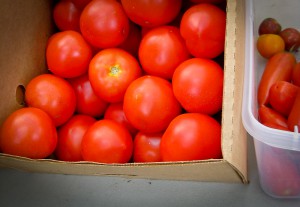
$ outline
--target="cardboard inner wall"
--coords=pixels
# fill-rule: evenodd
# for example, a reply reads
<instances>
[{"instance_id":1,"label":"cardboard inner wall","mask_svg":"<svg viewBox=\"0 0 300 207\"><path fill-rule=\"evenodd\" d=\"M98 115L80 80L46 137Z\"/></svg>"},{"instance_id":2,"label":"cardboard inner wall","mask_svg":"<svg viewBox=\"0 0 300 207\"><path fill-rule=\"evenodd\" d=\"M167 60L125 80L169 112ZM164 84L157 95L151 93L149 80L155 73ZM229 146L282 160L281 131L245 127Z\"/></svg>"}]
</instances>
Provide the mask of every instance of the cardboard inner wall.
<instances>
[{"instance_id":1,"label":"cardboard inner wall","mask_svg":"<svg viewBox=\"0 0 300 207\"><path fill-rule=\"evenodd\" d=\"M244 65L243 49L244 43L244 1L228 0L227 17L227 34L225 56L225 75L222 123L222 143L223 159L185 162L161 163L131 163L116 165L110 165L97 163L81 162L66 162L48 159L40 160L34 160L0 153L0 166L33 172L87 175L116 176L131 178L165 179L174 180L212 181L219 182L247 182L247 145L247 136L242 124L241 117L242 88ZM2 80L0 83L0 96L4 101L0 101L0 123L13 111L22 106L16 99L22 100L23 97L16 98L16 92L19 85L25 86L31 78L41 73L46 72L45 57L45 50L46 42L52 31L51 10L52 5L51 1L29 0L14 0L13 3L9 0L3 0L0 10L0 29L3 31L0 36L1 45L0 48L0 77ZM22 92L18 94L22 96Z\"/></svg>"}]
</instances>

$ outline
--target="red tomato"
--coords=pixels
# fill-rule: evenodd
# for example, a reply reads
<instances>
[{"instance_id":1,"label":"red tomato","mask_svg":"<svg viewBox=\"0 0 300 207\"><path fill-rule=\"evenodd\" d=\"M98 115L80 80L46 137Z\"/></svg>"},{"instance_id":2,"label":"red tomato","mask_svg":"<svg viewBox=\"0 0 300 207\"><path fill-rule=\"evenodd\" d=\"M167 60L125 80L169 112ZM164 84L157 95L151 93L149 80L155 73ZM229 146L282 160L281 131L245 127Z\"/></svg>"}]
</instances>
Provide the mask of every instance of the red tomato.
<instances>
[{"instance_id":1,"label":"red tomato","mask_svg":"<svg viewBox=\"0 0 300 207\"><path fill-rule=\"evenodd\" d=\"M81 10L83 10L88 3L92 1L93 0L71 0L75 6Z\"/></svg>"},{"instance_id":2,"label":"red tomato","mask_svg":"<svg viewBox=\"0 0 300 207\"><path fill-rule=\"evenodd\" d=\"M135 136L134 140L133 161L136 162L159 162L161 161L160 150L160 144L163 133L146 133L140 132Z\"/></svg>"},{"instance_id":3,"label":"red tomato","mask_svg":"<svg viewBox=\"0 0 300 207\"><path fill-rule=\"evenodd\" d=\"M197 112L212 115L216 113L221 110L222 106L223 84L223 70L217 63L212 60L199 58L192 58L181 63L176 69L173 76L172 82L174 94L185 110L189 112Z\"/></svg>"},{"instance_id":4,"label":"red tomato","mask_svg":"<svg viewBox=\"0 0 300 207\"><path fill-rule=\"evenodd\" d=\"M123 100L124 94L127 88L132 81L141 76L142 72L138 62L131 54L121 49L115 48L111 48L102 50L95 55L91 61L89 67L89 79L94 90L97 95L104 100L108 102L119 102Z\"/></svg>"},{"instance_id":5,"label":"red tomato","mask_svg":"<svg viewBox=\"0 0 300 207\"><path fill-rule=\"evenodd\" d=\"M87 72L89 63L92 57L92 49L88 44L83 38L80 33L73 31L65 31L59 32L54 34L49 40L46 50L46 58L49 69L52 73L58 76L65 78L71 78L76 77L82 75Z\"/></svg>"},{"instance_id":6,"label":"red tomato","mask_svg":"<svg viewBox=\"0 0 300 207\"><path fill-rule=\"evenodd\" d=\"M145 0L140 0L136 1L128 0L121 0L124 9L130 19L137 24L143 27L154 27L162 25L169 23L174 20L180 11L182 2L181 0L151 0L153 1Z\"/></svg>"},{"instance_id":7,"label":"red tomato","mask_svg":"<svg viewBox=\"0 0 300 207\"><path fill-rule=\"evenodd\" d=\"M210 58L214 58L221 54L224 50L225 40L226 16L225 12L216 6L211 4L198 4L188 9L184 14L182 18L180 26L180 30L181 34L185 40L188 49L191 54L196 57Z\"/></svg>"},{"instance_id":8,"label":"red tomato","mask_svg":"<svg viewBox=\"0 0 300 207\"><path fill-rule=\"evenodd\" d=\"M71 85L65 80L61 78L51 74L42 74L30 80L26 88L25 95L25 101L28 106L39 108L43 110L48 113L53 120L56 126L62 125L64 123L72 116L75 110L76 104L76 96L74 91Z\"/></svg>"},{"instance_id":9,"label":"red tomato","mask_svg":"<svg viewBox=\"0 0 300 207\"><path fill-rule=\"evenodd\" d=\"M87 5L82 12L80 19L80 27L82 34L87 41L92 45L99 48L104 48L115 47L123 42L127 37L129 33L129 21L120 3L116 1L112 0L94 0Z\"/></svg>"},{"instance_id":10,"label":"red tomato","mask_svg":"<svg viewBox=\"0 0 300 207\"><path fill-rule=\"evenodd\" d=\"M277 82L278 81L286 81L290 82L292 77L292 70L296 63L296 60L293 54L288 52L281 52L276 54L269 59L266 65L260 81L258 87L257 97L259 106L268 104L269 102L269 91L273 84Z\"/></svg>"},{"instance_id":11,"label":"red tomato","mask_svg":"<svg viewBox=\"0 0 300 207\"><path fill-rule=\"evenodd\" d=\"M298 87L291 83L286 81L279 81L272 85L270 89L269 94L269 102L273 109L282 114L285 116L288 116L290 112L297 94L299 87Z\"/></svg>"},{"instance_id":12,"label":"red tomato","mask_svg":"<svg viewBox=\"0 0 300 207\"><path fill-rule=\"evenodd\" d=\"M71 30L77 31L79 32L80 31L79 22L81 11L81 10L77 8L71 0L67 0L63 1L60 1L56 3L53 9L53 18L56 25L60 31Z\"/></svg>"},{"instance_id":13,"label":"red tomato","mask_svg":"<svg viewBox=\"0 0 300 207\"><path fill-rule=\"evenodd\" d=\"M140 28L138 28L138 26L130 21L130 29L129 33L127 37L118 47L122 49L123 49L131 54L135 57L138 57L138 51L140 43L142 36Z\"/></svg>"},{"instance_id":14,"label":"red tomato","mask_svg":"<svg viewBox=\"0 0 300 207\"><path fill-rule=\"evenodd\" d=\"M111 120L107 120L103 119L98 121L91 126L87 131L83 138L82 143L82 155L84 160L88 161L92 161L104 163L125 163L129 161L132 155L133 147L133 143L132 138L130 134L127 129L120 124Z\"/></svg>"},{"instance_id":15,"label":"red tomato","mask_svg":"<svg viewBox=\"0 0 300 207\"><path fill-rule=\"evenodd\" d=\"M129 86L125 94L123 106L125 115L130 123L136 128L141 131L151 133L160 132L166 129L171 120L181 113L181 108L173 93L171 83L164 79L158 77L152 76L147 75L139 78L132 82Z\"/></svg>"},{"instance_id":16,"label":"red tomato","mask_svg":"<svg viewBox=\"0 0 300 207\"><path fill-rule=\"evenodd\" d=\"M1 149L4 153L36 159L40 159L45 158L52 154L56 146L57 142L57 134L55 126L51 118L44 111L37 108L28 107L17 110L8 116L2 125L0 135L0 143Z\"/></svg>"},{"instance_id":17,"label":"red tomato","mask_svg":"<svg viewBox=\"0 0 300 207\"><path fill-rule=\"evenodd\" d=\"M81 76L71 79L68 80L71 84L75 92L76 96L76 112L80 114L83 114L88 115L94 117L101 117L104 113L108 105L108 103L96 95L92 87L87 74L83 74L85 75Z\"/></svg>"},{"instance_id":18,"label":"red tomato","mask_svg":"<svg viewBox=\"0 0 300 207\"><path fill-rule=\"evenodd\" d=\"M292 131L294 131L294 127L297 126L298 128L298 132L300 132L300 91L298 90L295 100L293 104L292 108L288 117L288 128Z\"/></svg>"},{"instance_id":19,"label":"red tomato","mask_svg":"<svg viewBox=\"0 0 300 207\"><path fill-rule=\"evenodd\" d=\"M222 157L221 146L221 125L214 119L210 116L204 114L196 113L185 113L187 114L182 114L176 117L170 124L163 135L161 141L160 149L161 155L163 161L186 161L193 160L214 159L218 159Z\"/></svg>"},{"instance_id":20,"label":"red tomato","mask_svg":"<svg viewBox=\"0 0 300 207\"><path fill-rule=\"evenodd\" d=\"M209 3L213 4L218 3L223 3L227 1L225 0L190 0L191 2L196 3Z\"/></svg>"},{"instance_id":21,"label":"red tomato","mask_svg":"<svg viewBox=\"0 0 300 207\"><path fill-rule=\"evenodd\" d=\"M292 74L292 82L293 84L299 86L300 88L300 62L299 62L294 66Z\"/></svg>"},{"instance_id":22,"label":"red tomato","mask_svg":"<svg viewBox=\"0 0 300 207\"><path fill-rule=\"evenodd\" d=\"M135 136L138 131L137 129L132 126L132 125L127 119L124 112L123 107L123 102L119 102L117 103L111 103L106 110L104 115L104 119L108 119L113 120L121 124L128 129L132 136Z\"/></svg>"},{"instance_id":23,"label":"red tomato","mask_svg":"<svg viewBox=\"0 0 300 207\"><path fill-rule=\"evenodd\" d=\"M143 69L145 70L147 74L157 76L168 79L171 79L176 68L183 61L188 59L190 55L181 36L178 28L174 26L160 26L149 31L143 38L140 44L139 51L139 59Z\"/></svg>"},{"instance_id":24,"label":"red tomato","mask_svg":"<svg viewBox=\"0 0 300 207\"><path fill-rule=\"evenodd\" d=\"M69 119L65 124L58 128L58 141L57 146L55 152L55 154L59 160L68 161L79 161L83 160L81 153L81 145L83 137L90 126L96 122L96 121L97 120L90 116L84 115L75 115Z\"/></svg>"},{"instance_id":25,"label":"red tomato","mask_svg":"<svg viewBox=\"0 0 300 207\"><path fill-rule=\"evenodd\" d=\"M282 115L278 112L264 105L263 105L259 108L258 113L259 117L259 121L263 124L267 123L269 127L270 124L274 125L278 125L283 127L286 128L288 127L287 123L287 119Z\"/></svg>"}]
</instances>

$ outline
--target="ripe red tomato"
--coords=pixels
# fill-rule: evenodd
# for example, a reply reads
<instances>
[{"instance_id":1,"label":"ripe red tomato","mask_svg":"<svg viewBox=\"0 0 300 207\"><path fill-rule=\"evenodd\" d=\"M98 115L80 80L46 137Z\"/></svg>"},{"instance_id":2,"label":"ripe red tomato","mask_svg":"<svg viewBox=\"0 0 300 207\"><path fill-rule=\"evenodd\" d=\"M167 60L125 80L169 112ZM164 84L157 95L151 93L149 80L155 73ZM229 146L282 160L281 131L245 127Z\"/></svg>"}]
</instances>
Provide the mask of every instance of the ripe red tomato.
<instances>
[{"instance_id":1,"label":"ripe red tomato","mask_svg":"<svg viewBox=\"0 0 300 207\"><path fill-rule=\"evenodd\" d=\"M84 115L75 115L69 119L65 124L58 128L58 139L57 146L55 152L55 154L59 160L68 161L79 161L83 160L81 153L81 145L83 137L90 126L96 122L96 119L90 116Z\"/></svg>"},{"instance_id":2,"label":"ripe red tomato","mask_svg":"<svg viewBox=\"0 0 300 207\"><path fill-rule=\"evenodd\" d=\"M151 0L153 1L145 0L134 1L130 0L120 0L126 13L129 18L130 19L137 24L143 27L154 27L162 25L169 23L176 18L180 11L182 2L181 0Z\"/></svg>"},{"instance_id":3,"label":"ripe red tomato","mask_svg":"<svg viewBox=\"0 0 300 207\"><path fill-rule=\"evenodd\" d=\"M127 88L132 81L141 76L142 71L137 60L129 53L124 50L117 48L110 48L102 50L95 55L92 59L89 66L89 79L91 83L92 87L97 95L104 100L108 102L119 102L123 100L124 94Z\"/></svg>"},{"instance_id":4,"label":"ripe red tomato","mask_svg":"<svg viewBox=\"0 0 300 207\"><path fill-rule=\"evenodd\" d=\"M294 66L292 74L292 82L293 84L299 86L300 88L300 62L299 62Z\"/></svg>"},{"instance_id":5,"label":"ripe red tomato","mask_svg":"<svg viewBox=\"0 0 300 207\"><path fill-rule=\"evenodd\" d=\"M300 88L289 82L285 81L278 81L272 85L269 91L269 102L273 109L285 116L288 116L290 112L296 97L297 93L300 89Z\"/></svg>"},{"instance_id":6,"label":"ripe red tomato","mask_svg":"<svg viewBox=\"0 0 300 207\"><path fill-rule=\"evenodd\" d=\"M77 32L68 30L70 31L65 31L56 33L50 37L46 50L46 60L50 71L54 74L61 77L66 78L71 78L76 77L82 75L87 72L89 63L92 57L92 49L88 44L83 38L81 34Z\"/></svg>"},{"instance_id":7,"label":"ripe red tomato","mask_svg":"<svg viewBox=\"0 0 300 207\"><path fill-rule=\"evenodd\" d=\"M128 129L132 136L135 136L138 131L135 127L132 126L132 125L127 119L124 112L123 107L123 102L119 102L117 103L113 103L109 104L109 105L104 114L104 119L108 119L113 120L121 124Z\"/></svg>"},{"instance_id":8,"label":"ripe red tomato","mask_svg":"<svg viewBox=\"0 0 300 207\"><path fill-rule=\"evenodd\" d=\"M36 159L40 159L45 158L52 154L56 146L57 142L57 132L54 124L52 120L47 113L40 109L31 107L26 107L15 111L7 117L3 124L1 128L0 137L0 144L2 152L4 153Z\"/></svg>"},{"instance_id":9,"label":"ripe red tomato","mask_svg":"<svg viewBox=\"0 0 300 207\"><path fill-rule=\"evenodd\" d=\"M267 126L273 125L277 125L280 126L275 128L279 128L281 125L281 127L286 128L288 127L287 120L283 115L271 108L264 105L263 105L259 108L258 113L259 117L259 121L263 124L267 123Z\"/></svg>"},{"instance_id":10,"label":"ripe red tomato","mask_svg":"<svg viewBox=\"0 0 300 207\"><path fill-rule=\"evenodd\" d=\"M151 76L147 75L139 78L133 81L128 87L124 97L124 101L123 106L125 115L130 123L136 128L141 131L150 133L159 132L165 130L173 118L174 118L181 113L181 107L179 103L176 99L173 93L171 83L164 79L155 76Z\"/></svg>"},{"instance_id":11,"label":"ripe red tomato","mask_svg":"<svg viewBox=\"0 0 300 207\"><path fill-rule=\"evenodd\" d=\"M161 161L160 150L160 144L163 133L146 133L140 132L135 136L134 140L133 161L136 162L159 162Z\"/></svg>"},{"instance_id":12,"label":"ripe red tomato","mask_svg":"<svg viewBox=\"0 0 300 207\"><path fill-rule=\"evenodd\" d=\"M163 135L161 141L160 150L161 156L163 161L186 161L193 160L214 159L218 159L222 157L221 146L221 125L214 119L210 116L205 114L195 113L186 113L180 115L173 119Z\"/></svg>"},{"instance_id":13,"label":"ripe red tomato","mask_svg":"<svg viewBox=\"0 0 300 207\"><path fill-rule=\"evenodd\" d=\"M127 37L129 33L129 21L120 3L116 1L112 0L94 0L87 5L82 12L80 19L80 29L85 39L92 45L97 48L104 48L115 47L123 42Z\"/></svg>"},{"instance_id":14,"label":"ripe red tomato","mask_svg":"<svg viewBox=\"0 0 300 207\"><path fill-rule=\"evenodd\" d=\"M64 79L51 74L42 74L30 80L26 88L25 95L25 101L28 106L39 108L43 110L48 113L53 120L56 126L62 125L64 123L72 116L75 110L76 104L76 96L74 91L71 85Z\"/></svg>"},{"instance_id":15,"label":"ripe red tomato","mask_svg":"<svg viewBox=\"0 0 300 207\"><path fill-rule=\"evenodd\" d=\"M181 34L185 40L188 49L191 54L196 57L210 58L214 58L221 54L224 50L225 40L226 14L223 10L212 4L207 4L203 3L190 7L183 15L180 25L180 30Z\"/></svg>"},{"instance_id":16,"label":"ripe red tomato","mask_svg":"<svg viewBox=\"0 0 300 207\"><path fill-rule=\"evenodd\" d=\"M190 57L190 55L187 49L184 41L180 34L179 29L174 26L160 26L149 31L142 39L139 49L139 59L143 69L145 70L147 74L152 75L158 76L167 79L171 79L176 68L179 64Z\"/></svg>"},{"instance_id":17,"label":"ripe red tomato","mask_svg":"<svg viewBox=\"0 0 300 207\"><path fill-rule=\"evenodd\" d=\"M212 115L216 113L221 110L222 106L223 84L223 70L217 63L212 60L199 58L192 58L181 63L176 69L173 76L172 82L174 94L185 110L189 112L197 112Z\"/></svg>"},{"instance_id":18,"label":"ripe red tomato","mask_svg":"<svg viewBox=\"0 0 300 207\"><path fill-rule=\"evenodd\" d=\"M293 104L292 108L288 117L288 122L287 120L288 126L288 128L292 131L294 131L294 127L297 126L298 128L298 132L300 132L300 91L298 90L296 97Z\"/></svg>"},{"instance_id":19,"label":"ripe red tomato","mask_svg":"<svg viewBox=\"0 0 300 207\"><path fill-rule=\"evenodd\" d=\"M64 1L60 1L56 3L53 9L53 19L56 25L60 31L70 30L74 30L75 31L80 32L79 22L81 11L80 9L76 7L74 3L70 0L66 0Z\"/></svg>"},{"instance_id":20,"label":"ripe red tomato","mask_svg":"<svg viewBox=\"0 0 300 207\"><path fill-rule=\"evenodd\" d=\"M76 96L76 112L80 114L83 114L98 118L102 116L104 113L108 105L108 103L96 95L92 87L87 74L71 79L67 79L71 84L75 92Z\"/></svg>"},{"instance_id":21,"label":"ripe red tomato","mask_svg":"<svg viewBox=\"0 0 300 207\"><path fill-rule=\"evenodd\" d=\"M78 9L83 10L88 3L92 1L93 0L71 0Z\"/></svg>"},{"instance_id":22,"label":"ripe red tomato","mask_svg":"<svg viewBox=\"0 0 300 207\"><path fill-rule=\"evenodd\" d=\"M128 130L120 124L116 122L111 120L104 119L98 121L91 126L87 131L83 138L82 143L82 155L84 160L88 161L92 161L104 163L125 163L129 161L132 155L133 147L133 143L132 138Z\"/></svg>"}]
</instances>

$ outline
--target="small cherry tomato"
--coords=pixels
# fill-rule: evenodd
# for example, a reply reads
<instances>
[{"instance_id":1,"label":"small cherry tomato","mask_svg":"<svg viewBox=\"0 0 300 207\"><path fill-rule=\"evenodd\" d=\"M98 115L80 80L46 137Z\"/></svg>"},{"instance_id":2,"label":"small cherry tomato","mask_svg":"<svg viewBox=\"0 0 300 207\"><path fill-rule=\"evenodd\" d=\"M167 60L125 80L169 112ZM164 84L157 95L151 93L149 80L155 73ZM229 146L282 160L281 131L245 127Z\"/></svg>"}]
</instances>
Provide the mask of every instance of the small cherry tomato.
<instances>
[{"instance_id":1,"label":"small cherry tomato","mask_svg":"<svg viewBox=\"0 0 300 207\"><path fill-rule=\"evenodd\" d=\"M214 159L218 159L222 157L221 146L221 125L214 119L210 116L205 114L195 113L186 113L178 116L174 118L162 136L160 148L161 156L163 161L186 161L193 160Z\"/></svg>"},{"instance_id":2,"label":"small cherry tomato","mask_svg":"<svg viewBox=\"0 0 300 207\"><path fill-rule=\"evenodd\" d=\"M283 52L285 49L285 45L284 41L279 35L275 34L262 34L264 35L260 35L257 40L257 49L260 55L265 58L269 58L275 54L279 52Z\"/></svg>"},{"instance_id":3,"label":"small cherry tomato","mask_svg":"<svg viewBox=\"0 0 300 207\"><path fill-rule=\"evenodd\" d=\"M55 149L57 142L57 132L54 124L52 120L47 113L40 109L31 107L25 107L27 108L22 108L15 111L6 118L1 127L0 136L0 144L2 152L4 153L36 159L40 159L45 158L51 155Z\"/></svg>"},{"instance_id":4,"label":"small cherry tomato","mask_svg":"<svg viewBox=\"0 0 300 207\"><path fill-rule=\"evenodd\" d=\"M134 143L133 160L135 162L159 162L161 161L160 150L160 144L163 133L148 133L138 132L134 139Z\"/></svg>"},{"instance_id":5,"label":"small cherry tomato","mask_svg":"<svg viewBox=\"0 0 300 207\"><path fill-rule=\"evenodd\" d=\"M129 132L125 127L118 123L111 120L103 119L96 122L88 129L83 138L82 143L82 153L83 159L87 161L91 161L103 163L125 163L129 161L132 155L133 149L133 142L132 137Z\"/></svg>"}]
</instances>

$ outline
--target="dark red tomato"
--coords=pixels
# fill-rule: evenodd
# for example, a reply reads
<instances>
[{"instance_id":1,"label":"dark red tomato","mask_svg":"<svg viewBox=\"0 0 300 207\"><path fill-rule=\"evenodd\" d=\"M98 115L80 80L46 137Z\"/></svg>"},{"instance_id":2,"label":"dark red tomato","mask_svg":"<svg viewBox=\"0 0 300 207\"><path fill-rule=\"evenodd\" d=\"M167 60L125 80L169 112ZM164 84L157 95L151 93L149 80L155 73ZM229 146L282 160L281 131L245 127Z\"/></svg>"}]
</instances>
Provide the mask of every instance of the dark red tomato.
<instances>
[{"instance_id":1,"label":"dark red tomato","mask_svg":"<svg viewBox=\"0 0 300 207\"><path fill-rule=\"evenodd\" d=\"M221 110L222 106L223 84L223 70L215 61L207 59L197 58L192 58L181 63L176 69L173 76L172 82L174 94L185 110L189 112L197 112L212 115L216 113Z\"/></svg>"},{"instance_id":2,"label":"dark red tomato","mask_svg":"<svg viewBox=\"0 0 300 207\"><path fill-rule=\"evenodd\" d=\"M92 87L87 74L71 79L67 80L71 83L76 95L76 112L80 114L83 114L98 118L102 116L104 113L108 105L108 103L96 95Z\"/></svg>"},{"instance_id":3,"label":"dark red tomato","mask_svg":"<svg viewBox=\"0 0 300 207\"><path fill-rule=\"evenodd\" d=\"M57 142L57 132L54 124L52 120L47 113L40 109L31 107L27 107L15 111L7 117L1 127L0 138L0 144L2 152L5 153L20 156L36 159L40 159L45 158L52 154L56 146Z\"/></svg>"},{"instance_id":4,"label":"dark red tomato","mask_svg":"<svg viewBox=\"0 0 300 207\"><path fill-rule=\"evenodd\" d=\"M75 115L69 119L65 124L58 128L58 141L57 146L55 152L55 154L59 160L68 161L79 161L83 160L81 153L81 145L83 137L90 126L96 122L96 121L97 120L90 116L84 115Z\"/></svg>"},{"instance_id":5,"label":"dark red tomato","mask_svg":"<svg viewBox=\"0 0 300 207\"><path fill-rule=\"evenodd\" d=\"M298 90L295 100L293 104L292 108L288 117L288 127L291 131L295 131L295 126L299 127L298 128L298 132L300 132L300 91Z\"/></svg>"},{"instance_id":6,"label":"dark red tomato","mask_svg":"<svg viewBox=\"0 0 300 207\"><path fill-rule=\"evenodd\" d=\"M74 30L75 31L80 32L79 21L81 13L81 10L75 6L73 2L70 0L64 0L66 1L61 1L57 2L53 9L53 18L56 25L60 31L70 30Z\"/></svg>"},{"instance_id":7,"label":"dark red tomato","mask_svg":"<svg viewBox=\"0 0 300 207\"><path fill-rule=\"evenodd\" d=\"M128 0L121 0L124 9L130 19L137 24L143 27L154 27L162 25L169 23L174 20L180 11L182 2L181 0L151 0L153 1L145 0L140 0L136 1Z\"/></svg>"},{"instance_id":8,"label":"dark red tomato","mask_svg":"<svg viewBox=\"0 0 300 207\"><path fill-rule=\"evenodd\" d=\"M262 105L259 109L258 111L259 121L263 124L267 123L269 127L270 124L274 125L278 125L283 127L286 128L288 127L287 120L283 115L271 108L264 105Z\"/></svg>"},{"instance_id":9,"label":"dark red tomato","mask_svg":"<svg viewBox=\"0 0 300 207\"><path fill-rule=\"evenodd\" d=\"M298 87L291 83L286 81L279 81L272 85L270 89L269 94L269 102L273 109L282 114L285 116L288 116L290 112L296 97L297 93L300 89Z\"/></svg>"},{"instance_id":10,"label":"dark red tomato","mask_svg":"<svg viewBox=\"0 0 300 207\"><path fill-rule=\"evenodd\" d=\"M26 88L25 95L25 101L28 106L39 108L43 110L48 113L53 120L56 126L62 125L64 123L72 116L75 110L76 104L76 96L74 91L71 85L64 79L51 74L42 74L30 80Z\"/></svg>"},{"instance_id":11,"label":"dark red tomato","mask_svg":"<svg viewBox=\"0 0 300 207\"><path fill-rule=\"evenodd\" d=\"M88 3L92 1L93 0L71 0L78 9L83 10Z\"/></svg>"},{"instance_id":12,"label":"dark red tomato","mask_svg":"<svg viewBox=\"0 0 300 207\"><path fill-rule=\"evenodd\" d=\"M179 64L190 57L190 55L187 49L184 41L180 34L179 29L174 26L160 26L149 31L142 39L139 49L139 59L143 69L145 70L147 74L152 75L158 76L167 79L171 79L176 68Z\"/></svg>"},{"instance_id":13,"label":"dark red tomato","mask_svg":"<svg viewBox=\"0 0 300 207\"><path fill-rule=\"evenodd\" d=\"M221 54L224 50L225 40L226 14L223 10L214 5L205 3L193 6L186 11L183 16L181 21L180 28L180 32L182 36L185 40L188 49L191 54L196 57L210 58L214 58Z\"/></svg>"},{"instance_id":14,"label":"dark red tomato","mask_svg":"<svg viewBox=\"0 0 300 207\"><path fill-rule=\"evenodd\" d=\"M104 100L108 102L118 102L122 101L126 90L130 83L137 78L141 76L142 71L136 58L129 53L124 50L117 48L110 48L102 50L95 55L91 61L89 67L89 79L91 83L92 87L97 95Z\"/></svg>"},{"instance_id":15,"label":"dark red tomato","mask_svg":"<svg viewBox=\"0 0 300 207\"><path fill-rule=\"evenodd\" d=\"M82 75L87 72L89 63L92 57L92 49L88 44L83 38L81 34L77 32L68 30L70 31L65 31L56 33L49 39L48 44L46 50L46 58L49 70L54 74L61 77L66 78L73 78Z\"/></svg>"},{"instance_id":16,"label":"dark red tomato","mask_svg":"<svg viewBox=\"0 0 300 207\"><path fill-rule=\"evenodd\" d=\"M151 76L147 75L139 78L132 82L129 86L125 94L123 106L125 115L130 123L136 128L141 131L151 133L164 131L167 127L173 118L174 118L181 113L181 107L179 103L176 99L173 93L171 83L164 79L155 76Z\"/></svg>"},{"instance_id":17,"label":"dark red tomato","mask_svg":"<svg viewBox=\"0 0 300 207\"><path fill-rule=\"evenodd\" d=\"M187 114L182 114L176 117L170 124L163 135L161 141L160 149L161 155L163 161L186 161L193 160L214 159L218 159L222 157L221 146L221 125L214 119L211 116L199 113L185 113Z\"/></svg>"},{"instance_id":18,"label":"dark red tomato","mask_svg":"<svg viewBox=\"0 0 300 207\"><path fill-rule=\"evenodd\" d=\"M132 155L133 149L133 143L132 138L128 130L120 124L114 121L110 120L103 119L98 121L91 126L87 131L82 141L82 155L84 160L88 161L92 161L104 163L125 163L129 161Z\"/></svg>"},{"instance_id":19,"label":"dark red tomato","mask_svg":"<svg viewBox=\"0 0 300 207\"><path fill-rule=\"evenodd\" d=\"M299 86L300 88L300 62L299 62L294 66L292 74L292 82L293 84Z\"/></svg>"},{"instance_id":20,"label":"dark red tomato","mask_svg":"<svg viewBox=\"0 0 300 207\"><path fill-rule=\"evenodd\" d=\"M114 0L94 0L87 5L82 12L80 19L80 27L82 34L87 41L92 45L97 48L104 48L115 47L122 43L127 37L129 33L129 21L120 3Z\"/></svg>"},{"instance_id":21,"label":"dark red tomato","mask_svg":"<svg viewBox=\"0 0 300 207\"><path fill-rule=\"evenodd\" d=\"M138 57L138 51L140 43L142 36L140 28L138 28L138 26L130 21L130 29L129 33L127 37L118 47L125 50L131 54L135 57Z\"/></svg>"},{"instance_id":22,"label":"dark red tomato","mask_svg":"<svg viewBox=\"0 0 300 207\"><path fill-rule=\"evenodd\" d=\"M104 114L104 119L108 119L113 120L121 124L128 129L132 136L135 136L138 131L137 129L133 127L131 123L130 124L126 117L123 108L123 102L119 102L117 103L113 103L109 104L109 105Z\"/></svg>"},{"instance_id":23,"label":"dark red tomato","mask_svg":"<svg viewBox=\"0 0 300 207\"><path fill-rule=\"evenodd\" d=\"M146 133L140 132L135 136L134 140L133 161L136 162L159 162L161 161L160 150L160 144L163 133Z\"/></svg>"},{"instance_id":24,"label":"dark red tomato","mask_svg":"<svg viewBox=\"0 0 300 207\"><path fill-rule=\"evenodd\" d=\"M196 3L209 3L213 4L218 3L223 3L227 1L225 0L190 0L191 2Z\"/></svg>"}]
</instances>

